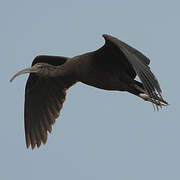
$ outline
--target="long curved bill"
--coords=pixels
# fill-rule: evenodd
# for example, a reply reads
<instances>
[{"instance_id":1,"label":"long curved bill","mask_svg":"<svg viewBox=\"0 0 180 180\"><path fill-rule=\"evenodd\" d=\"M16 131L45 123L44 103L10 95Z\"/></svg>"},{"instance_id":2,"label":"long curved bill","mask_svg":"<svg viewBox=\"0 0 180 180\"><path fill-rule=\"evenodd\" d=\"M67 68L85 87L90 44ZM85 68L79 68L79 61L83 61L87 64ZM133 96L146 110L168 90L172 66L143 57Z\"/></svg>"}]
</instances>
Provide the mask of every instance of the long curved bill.
<instances>
[{"instance_id":1,"label":"long curved bill","mask_svg":"<svg viewBox=\"0 0 180 180\"><path fill-rule=\"evenodd\" d=\"M35 73L38 71L32 67L29 68L27 68L20 71L15 74L10 80L11 83L17 76L28 73Z\"/></svg>"}]
</instances>

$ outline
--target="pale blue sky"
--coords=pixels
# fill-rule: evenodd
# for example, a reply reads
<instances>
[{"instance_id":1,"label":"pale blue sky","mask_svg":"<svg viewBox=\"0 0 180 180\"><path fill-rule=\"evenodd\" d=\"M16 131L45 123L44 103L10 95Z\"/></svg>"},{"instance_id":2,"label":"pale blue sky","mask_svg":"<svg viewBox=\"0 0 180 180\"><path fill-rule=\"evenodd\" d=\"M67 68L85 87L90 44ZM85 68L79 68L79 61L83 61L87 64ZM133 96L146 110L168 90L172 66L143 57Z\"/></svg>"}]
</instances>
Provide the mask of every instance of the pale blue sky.
<instances>
[{"instance_id":1,"label":"pale blue sky","mask_svg":"<svg viewBox=\"0 0 180 180\"><path fill-rule=\"evenodd\" d=\"M1 90L0 96L1 116L0 139L1 144L0 157L0 179L8 180L15 179L23 179L30 180L34 179L91 180L107 180L111 179L136 180L180 180L180 129L179 94L180 90L179 79L179 69L180 63L179 59L180 25L180 1L147 0L124 1L118 0L104 1L93 0L89 1L81 0L72 1L64 0L49 1L1 0L0 11L0 38L1 60L0 74ZM46 145L34 150L26 149L24 135L24 91L27 75L19 77L12 84L8 81L14 73L29 66L35 56L40 54L59 55L70 57L90 51L95 50L104 44L103 33L111 34L137 48L151 59L151 69L158 78L162 87L164 97L171 105L164 108L159 112L154 112L152 105L128 93L103 91L78 83L68 91L66 100L61 115L57 120L52 133L49 137Z\"/></svg>"}]
</instances>

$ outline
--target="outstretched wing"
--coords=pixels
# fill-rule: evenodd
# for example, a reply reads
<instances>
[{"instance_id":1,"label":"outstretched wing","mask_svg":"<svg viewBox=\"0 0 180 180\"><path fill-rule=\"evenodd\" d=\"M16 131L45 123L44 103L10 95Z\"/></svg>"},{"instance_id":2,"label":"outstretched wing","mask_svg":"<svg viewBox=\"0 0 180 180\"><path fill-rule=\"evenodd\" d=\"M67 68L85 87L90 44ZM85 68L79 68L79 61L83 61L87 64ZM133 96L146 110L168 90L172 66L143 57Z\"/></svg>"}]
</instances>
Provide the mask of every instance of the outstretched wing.
<instances>
[{"instance_id":1,"label":"outstretched wing","mask_svg":"<svg viewBox=\"0 0 180 180\"><path fill-rule=\"evenodd\" d=\"M102 35L105 39L105 45L101 48L95 52L97 57L98 55L99 57L99 61L101 61L101 64L105 63L109 66L113 66L117 70L115 71L121 70L125 71L129 76L130 77L134 79L136 75L138 75L141 81L149 96L155 100L158 100L161 95L161 89L157 80L153 73L151 71L149 67L150 60L140 52L132 47L123 42L116 38L109 35Z\"/></svg>"},{"instance_id":2,"label":"outstretched wing","mask_svg":"<svg viewBox=\"0 0 180 180\"><path fill-rule=\"evenodd\" d=\"M26 84L25 93L25 109L24 113L25 127L25 131L26 143L27 149L31 145L32 149L37 145L38 148L42 142L45 144L47 140L47 131L52 132L52 126L55 122L58 117L64 101L66 94L66 90L76 82L69 77L64 78L60 77L41 77L34 73L30 74ZM32 64L33 65L40 62L45 62L54 65L60 65L64 63L68 59L64 57L53 57L49 58L49 56L39 56L35 58Z\"/></svg>"}]
</instances>

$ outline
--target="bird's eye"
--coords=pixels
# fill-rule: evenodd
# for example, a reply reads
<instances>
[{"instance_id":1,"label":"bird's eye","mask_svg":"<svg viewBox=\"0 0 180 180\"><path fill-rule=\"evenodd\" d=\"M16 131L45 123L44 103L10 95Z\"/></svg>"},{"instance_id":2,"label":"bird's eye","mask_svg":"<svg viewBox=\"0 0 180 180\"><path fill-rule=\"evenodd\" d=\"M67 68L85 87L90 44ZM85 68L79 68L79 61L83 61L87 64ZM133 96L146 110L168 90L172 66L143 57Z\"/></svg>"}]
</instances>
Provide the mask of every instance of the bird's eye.
<instances>
[{"instance_id":1,"label":"bird's eye","mask_svg":"<svg viewBox=\"0 0 180 180\"><path fill-rule=\"evenodd\" d=\"M40 69L43 69L43 66L39 66Z\"/></svg>"}]
</instances>

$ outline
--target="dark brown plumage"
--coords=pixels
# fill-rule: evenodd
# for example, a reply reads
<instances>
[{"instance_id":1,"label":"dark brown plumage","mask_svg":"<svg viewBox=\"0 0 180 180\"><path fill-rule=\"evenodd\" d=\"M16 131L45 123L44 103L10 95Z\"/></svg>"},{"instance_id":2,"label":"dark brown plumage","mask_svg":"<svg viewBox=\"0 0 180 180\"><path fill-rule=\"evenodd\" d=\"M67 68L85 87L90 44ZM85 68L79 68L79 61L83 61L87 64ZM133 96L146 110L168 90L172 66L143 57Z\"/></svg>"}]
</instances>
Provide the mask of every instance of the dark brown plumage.
<instances>
[{"instance_id":1,"label":"dark brown plumage","mask_svg":"<svg viewBox=\"0 0 180 180\"><path fill-rule=\"evenodd\" d=\"M25 91L25 109L24 113L26 142L27 148L31 145L32 149L36 146L39 147L43 141L44 145L47 140L47 131L51 132L53 124L58 117L66 95L66 90L79 81L92 86L103 89L108 90L127 91L147 101L151 102L158 108L168 104L161 96L161 89L156 78L150 70L149 66L150 60L140 52L121 41L109 35L102 35L105 39L105 45L96 51L71 58L56 56L37 56L32 63L32 67L21 71L15 74L11 80L11 81L17 76L26 73L31 73L27 81ZM135 80L137 74L142 82L142 83ZM140 95L145 94L146 96Z\"/></svg>"}]
</instances>

